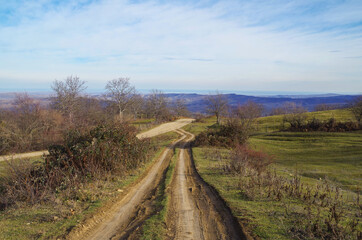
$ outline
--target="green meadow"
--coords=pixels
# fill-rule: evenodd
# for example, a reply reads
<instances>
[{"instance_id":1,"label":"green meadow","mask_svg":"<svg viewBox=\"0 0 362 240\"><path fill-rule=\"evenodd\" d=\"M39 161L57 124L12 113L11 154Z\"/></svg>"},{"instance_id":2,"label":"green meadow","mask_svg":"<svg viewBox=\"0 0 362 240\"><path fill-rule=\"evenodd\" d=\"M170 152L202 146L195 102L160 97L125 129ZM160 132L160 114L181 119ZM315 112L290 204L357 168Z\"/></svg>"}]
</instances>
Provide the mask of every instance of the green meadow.
<instances>
[{"instance_id":1,"label":"green meadow","mask_svg":"<svg viewBox=\"0 0 362 240\"><path fill-rule=\"evenodd\" d=\"M255 149L263 151L273 156L273 162L270 166L270 170L283 177L292 180L296 175L300 177L301 183L305 186L309 186L313 189L319 186L327 184L333 188L338 187L342 189L343 209L344 220L339 225L347 227L350 220L355 218L355 214L360 211L356 204L357 195L359 195L362 184L362 131L345 132L341 133L319 132L290 132L282 131L284 115L257 118L255 133L250 137L248 144ZM201 176L210 184L216 188L219 193L225 200L232 210L234 215L242 222L251 235L263 239L296 239L297 226L302 226L301 219L308 219L312 214L305 212L310 206L300 199L284 198L278 201L272 198L258 197L251 199L242 194L239 183L249 179L233 174L226 174L220 166L228 161L228 155L231 150L211 147L198 147L193 149L195 164ZM307 113L307 119L317 118L321 120L327 120L332 117L339 121L350 121L354 119L352 115L347 109ZM207 118L201 122L196 122L184 128L191 132L196 135L216 124L214 118ZM330 214L328 209L322 209L320 220L326 218ZM216 151L223 156L221 161L215 160ZM351 233L346 239L357 239L357 235ZM358 231L362 230L361 222L357 226ZM359 223L362 220L359 215Z\"/></svg>"}]
</instances>

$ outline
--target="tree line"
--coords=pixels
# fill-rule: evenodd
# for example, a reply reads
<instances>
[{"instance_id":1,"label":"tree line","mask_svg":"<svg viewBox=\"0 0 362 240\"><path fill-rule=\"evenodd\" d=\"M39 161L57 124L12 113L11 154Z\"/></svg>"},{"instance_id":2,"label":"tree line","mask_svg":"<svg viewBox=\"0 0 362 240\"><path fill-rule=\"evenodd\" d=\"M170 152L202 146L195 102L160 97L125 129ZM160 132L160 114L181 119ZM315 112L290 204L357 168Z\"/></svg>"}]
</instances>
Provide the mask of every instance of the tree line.
<instances>
[{"instance_id":1,"label":"tree line","mask_svg":"<svg viewBox=\"0 0 362 240\"><path fill-rule=\"evenodd\" d=\"M62 143L65 133L73 128L84 132L95 126L102 124L120 122L124 123L144 118L151 119L158 123L175 119L182 116L189 116L190 114L183 100L170 101L162 91L158 90L152 90L150 94L144 96L139 94L128 78L120 78L108 81L105 87L104 93L99 97L93 97L85 94L86 87L86 82L75 76L69 76L64 81L55 80L51 86L53 94L50 98L50 104L45 106L35 99L31 98L27 93L17 94L12 103L13 107L10 109L0 109L0 154L13 153L47 149L50 145Z\"/></svg>"}]
</instances>

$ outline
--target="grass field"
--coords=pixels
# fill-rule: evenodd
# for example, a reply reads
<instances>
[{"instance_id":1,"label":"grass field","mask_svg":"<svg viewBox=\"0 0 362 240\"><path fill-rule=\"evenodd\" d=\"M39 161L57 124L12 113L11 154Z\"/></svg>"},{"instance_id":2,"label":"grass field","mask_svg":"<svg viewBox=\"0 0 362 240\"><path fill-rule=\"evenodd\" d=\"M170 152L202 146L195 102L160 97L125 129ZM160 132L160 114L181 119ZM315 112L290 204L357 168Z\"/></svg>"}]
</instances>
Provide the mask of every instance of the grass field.
<instances>
[{"instance_id":1,"label":"grass field","mask_svg":"<svg viewBox=\"0 0 362 240\"><path fill-rule=\"evenodd\" d=\"M302 133L288 132L279 132L282 125L283 116L271 116L257 119L258 129L248 142L252 147L261 150L274 156L274 162L270 167L276 170L277 174L291 180L296 172L301 178L302 183L314 187L319 184L325 183L332 186L337 186L343 189L343 201L345 205L344 212L346 219L358 212L355 203L359 189L362 184L362 132L329 133L323 132ZM194 148L194 156L196 165L200 174L205 180L216 188L232 209L235 216L251 230L252 234L264 239L294 239L293 225L300 225L300 219L307 219L309 215L305 213L306 204L299 199L288 198L278 201L263 197L250 199L241 194L240 186L241 176L224 173L220 167L220 162L210 159L210 156L214 155L215 148L202 147L204 148ZM320 112L307 113L309 119L315 117L321 120L326 120L333 117L339 121L345 121L354 120L349 110L333 110ZM215 119L209 118L202 122L198 122L184 128L196 135L215 123ZM222 154L228 154L229 150L219 149ZM326 217L330 212L322 210ZM362 227L360 222L358 226L360 232Z\"/></svg>"},{"instance_id":2,"label":"grass field","mask_svg":"<svg viewBox=\"0 0 362 240\"><path fill-rule=\"evenodd\" d=\"M314 117L322 121L327 120L331 118L335 118L337 122L338 121L344 122L347 121L353 121L355 120L353 115L352 112L347 109L339 109L337 110L330 110L326 111L310 112L306 113L307 119L308 120L310 120L314 118ZM283 121L284 115L276 115L274 116L261 117L257 119L257 121L256 128L257 132L263 133L277 131L281 130L283 126Z\"/></svg>"},{"instance_id":3,"label":"grass field","mask_svg":"<svg viewBox=\"0 0 362 240\"><path fill-rule=\"evenodd\" d=\"M321 132L305 133L276 132L278 133L272 133L252 136L250 142L255 148L260 149L274 156L275 166L290 173L297 171L302 176L315 179L326 179L334 184L343 188L343 189L357 191L357 186L362 186L362 132L338 133L325 133Z\"/></svg>"},{"instance_id":4,"label":"grass field","mask_svg":"<svg viewBox=\"0 0 362 240\"><path fill-rule=\"evenodd\" d=\"M77 200L64 198L59 195L54 201L47 202L31 206L21 203L4 211L0 211L0 239L17 239L21 240L30 239L58 239L62 238L73 228L95 212L108 201L115 198L119 194L118 190L127 187L138 179L160 155L165 147L179 136L174 132L170 132L153 138L154 143L159 149L148 163L124 176L117 178L112 178L112 181L100 179L86 184L79 190ZM6 168L1 171L5 172Z\"/></svg>"}]
</instances>

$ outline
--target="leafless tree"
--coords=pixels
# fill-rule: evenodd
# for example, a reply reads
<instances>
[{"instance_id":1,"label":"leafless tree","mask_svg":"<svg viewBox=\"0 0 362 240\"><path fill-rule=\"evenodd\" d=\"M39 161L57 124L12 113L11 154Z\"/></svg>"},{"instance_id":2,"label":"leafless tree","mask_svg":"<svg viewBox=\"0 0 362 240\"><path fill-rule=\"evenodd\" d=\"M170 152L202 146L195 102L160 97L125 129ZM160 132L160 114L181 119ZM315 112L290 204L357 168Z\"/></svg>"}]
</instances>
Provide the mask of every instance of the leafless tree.
<instances>
[{"instance_id":1,"label":"leafless tree","mask_svg":"<svg viewBox=\"0 0 362 240\"><path fill-rule=\"evenodd\" d=\"M48 126L47 121L43 118L40 105L38 102L31 98L25 93L23 94L17 94L15 99L13 102L13 110L6 112L7 119L3 119L5 120L0 123L0 133L1 137L0 141L3 146L2 149L0 146L0 152L6 150L13 150L22 152L42 147L42 140L44 136L44 132L46 131Z\"/></svg>"},{"instance_id":2,"label":"leafless tree","mask_svg":"<svg viewBox=\"0 0 362 240\"><path fill-rule=\"evenodd\" d=\"M111 100L114 101L117 106L118 107L120 120L123 120L123 116L124 112L129 106L132 102L132 100L136 93L135 87L130 85L129 80L129 78L117 78L119 79L114 79L108 82L105 88L106 88L106 97Z\"/></svg>"},{"instance_id":3,"label":"leafless tree","mask_svg":"<svg viewBox=\"0 0 362 240\"><path fill-rule=\"evenodd\" d=\"M252 101L249 101L243 105L240 105L231 112L231 116L228 120L227 124L233 128L234 130L238 132L237 136L240 143L244 143L248 139L250 135L255 129L256 119L261 116L264 108L261 104L258 104Z\"/></svg>"},{"instance_id":4,"label":"leafless tree","mask_svg":"<svg viewBox=\"0 0 362 240\"><path fill-rule=\"evenodd\" d=\"M222 94L217 91L216 92L214 95L210 95L205 98L207 106L206 107L206 112L210 114L215 115L217 119L217 124L220 124L220 118L225 114L226 114L228 106L228 101L226 97Z\"/></svg>"},{"instance_id":5,"label":"leafless tree","mask_svg":"<svg viewBox=\"0 0 362 240\"><path fill-rule=\"evenodd\" d=\"M170 113L168 107L168 103L166 98L163 92L159 90L152 90L151 94L148 97L147 102L145 105L146 109L145 110L146 114L150 117L154 117L156 120L158 122L170 119Z\"/></svg>"},{"instance_id":6,"label":"leafless tree","mask_svg":"<svg viewBox=\"0 0 362 240\"><path fill-rule=\"evenodd\" d=\"M139 94L135 94L129 107L129 112L133 115L134 119L137 119L141 112L144 105L144 101L143 97Z\"/></svg>"},{"instance_id":7,"label":"leafless tree","mask_svg":"<svg viewBox=\"0 0 362 240\"><path fill-rule=\"evenodd\" d=\"M81 81L78 77L68 76L64 81L60 81L56 80L53 83L52 88L56 95L53 102L54 107L67 116L70 123L73 124L74 122L74 117L79 106L79 100L81 92L86 89L85 85L85 81Z\"/></svg>"},{"instance_id":8,"label":"leafless tree","mask_svg":"<svg viewBox=\"0 0 362 240\"><path fill-rule=\"evenodd\" d=\"M185 117L190 115L190 113L188 109L187 108L185 99L179 98L177 100L173 102L172 107L173 112L175 116L179 117L183 116Z\"/></svg>"},{"instance_id":9,"label":"leafless tree","mask_svg":"<svg viewBox=\"0 0 362 240\"><path fill-rule=\"evenodd\" d=\"M356 97L354 101L353 102L351 109L352 112L359 124L360 123L361 125L362 121L362 95L357 97Z\"/></svg>"},{"instance_id":10,"label":"leafless tree","mask_svg":"<svg viewBox=\"0 0 362 240\"><path fill-rule=\"evenodd\" d=\"M283 126L285 122L286 122L290 124L291 128L294 128L299 129L303 124L306 121L307 117L306 113L307 111L305 108L293 102L287 102L284 104L284 108L286 113L284 116L283 121Z\"/></svg>"},{"instance_id":11,"label":"leafless tree","mask_svg":"<svg viewBox=\"0 0 362 240\"><path fill-rule=\"evenodd\" d=\"M282 107L275 107L277 108L273 108L270 113L271 116L276 115L281 115L285 114L285 109Z\"/></svg>"},{"instance_id":12,"label":"leafless tree","mask_svg":"<svg viewBox=\"0 0 362 240\"><path fill-rule=\"evenodd\" d=\"M319 104L315 106L314 110L317 111L324 111L336 109L338 108L338 105L330 104Z\"/></svg>"}]
</instances>

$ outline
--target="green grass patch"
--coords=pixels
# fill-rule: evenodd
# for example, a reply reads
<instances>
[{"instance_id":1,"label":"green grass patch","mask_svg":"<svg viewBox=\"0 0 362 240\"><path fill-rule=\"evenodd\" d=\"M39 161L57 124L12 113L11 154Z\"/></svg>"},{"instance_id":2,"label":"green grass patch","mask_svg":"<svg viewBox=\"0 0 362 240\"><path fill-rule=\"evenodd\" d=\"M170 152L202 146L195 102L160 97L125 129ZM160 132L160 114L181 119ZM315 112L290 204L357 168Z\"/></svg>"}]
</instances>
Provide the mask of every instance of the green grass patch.
<instances>
[{"instance_id":1,"label":"green grass patch","mask_svg":"<svg viewBox=\"0 0 362 240\"><path fill-rule=\"evenodd\" d=\"M214 160L210 160L207 156L207 152L213 151L213 148L193 148L193 150L195 165L202 178L216 189L232 210L234 216L241 220L245 224L247 228L252 230L252 234L260 237L264 239L288 239L287 235L285 235L285 228L280 223L282 222L278 219L278 215L282 216L283 211L283 207L281 204L277 204L273 202L260 201L251 201L242 194L239 189L239 177L236 175L224 174L220 167L220 162ZM230 150L222 149L218 149L223 154L228 154Z\"/></svg>"},{"instance_id":2,"label":"green grass patch","mask_svg":"<svg viewBox=\"0 0 362 240\"><path fill-rule=\"evenodd\" d=\"M222 165L228 160L217 160L213 158L215 149L213 148L194 148L193 151L196 167L202 178L216 189L232 210L233 214L245 225L252 235L260 237L262 239L296 239L296 234L298 234L298 229L303 229L305 222L309 219L314 220L308 212L308 207L312 206L314 217L316 213L313 206L299 199L291 197L285 196L280 200L272 197L266 197L266 193L267 189L260 188L257 184L252 188L255 193L251 199L239 185L249 180L249 178L224 172ZM343 202L343 215L344 219L340 224L347 226L350 217L355 215L358 210L349 199L350 195L344 195ZM329 209L322 206L321 219L326 218L330 214ZM223 149L217 149L225 157L229 152L229 150ZM357 227L360 231L362 227L360 223ZM353 194L354 201L357 194ZM316 187L312 183L310 187ZM259 190L263 194L257 193ZM352 240L355 237L350 236Z\"/></svg>"},{"instance_id":3,"label":"green grass patch","mask_svg":"<svg viewBox=\"0 0 362 240\"><path fill-rule=\"evenodd\" d=\"M169 192L166 191L170 186L171 181L174 173L179 151L180 150L176 149L173 158L171 159L169 167L168 167L164 181L161 182L157 191L157 195L155 203L155 208L157 213L153 215L148 219L146 220L144 225L142 229L142 239L152 240L155 239L164 239L167 230L166 227L166 215L167 215L170 196Z\"/></svg>"},{"instance_id":4,"label":"green grass patch","mask_svg":"<svg viewBox=\"0 0 362 240\"><path fill-rule=\"evenodd\" d=\"M355 121L355 119L351 111L347 109L340 109L336 110L321 111L313 112L306 112L307 120L312 120L310 119L316 118L322 121L328 120L331 118L335 118L336 121L340 122ZM259 132L265 133L279 131L284 128L283 127L283 121L284 115L276 115L274 116L261 117L256 120L256 131Z\"/></svg>"},{"instance_id":5,"label":"green grass patch","mask_svg":"<svg viewBox=\"0 0 362 240\"><path fill-rule=\"evenodd\" d=\"M329 185L342 188L344 209L346 218L341 224L346 225L349 218L358 212L355 200L362 184L362 131L340 133L318 132L278 132L282 129L283 115L257 118L256 133L249 139L249 143L255 148L268 153L274 156L272 167L278 175L291 180L297 171L302 183L313 188L325 182ZM306 203L298 199L288 198L281 201L265 198L250 199L240 188L240 176L225 173L221 168L222 162L213 159L215 148L194 148L193 152L197 169L204 180L215 187L231 208L234 215L242 221L253 234L263 239L295 239L296 232L292 233L293 226L298 226L300 221L308 218L306 211ZM344 109L307 113L309 119L315 117L323 121L333 117L340 122L354 120L350 111ZM194 123L184 128L188 131L197 134L210 128L214 123L210 119L203 123ZM217 149L222 155L226 155L229 151L225 149ZM329 211L323 211L322 216L327 216ZM360 231L362 227L360 223L357 227Z\"/></svg>"},{"instance_id":6,"label":"green grass patch","mask_svg":"<svg viewBox=\"0 0 362 240\"><path fill-rule=\"evenodd\" d=\"M338 133L326 133L322 132L302 133L279 132L252 136L249 142L258 149L261 149L275 157L275 166L291 173L297 171L304 177L316 179L326 179L334 184L339 186L343 189L357 191L357 187L362 185L362 132Z\"/></svg>"},{"instance_id":7,"label":"green grass patch","mask_svg":"<svg viewBox=\"0 0 362 240\"><path fill-rule=\"evenodd\" d=\"M191 124L189 124L182 128L185 130L195 135L197 135L202 132L207 130L210 127L215 124L216 124L216 117L206 117L208 118L204 118L200 121L196 121Z\"/></svg>"}]
</instances>

